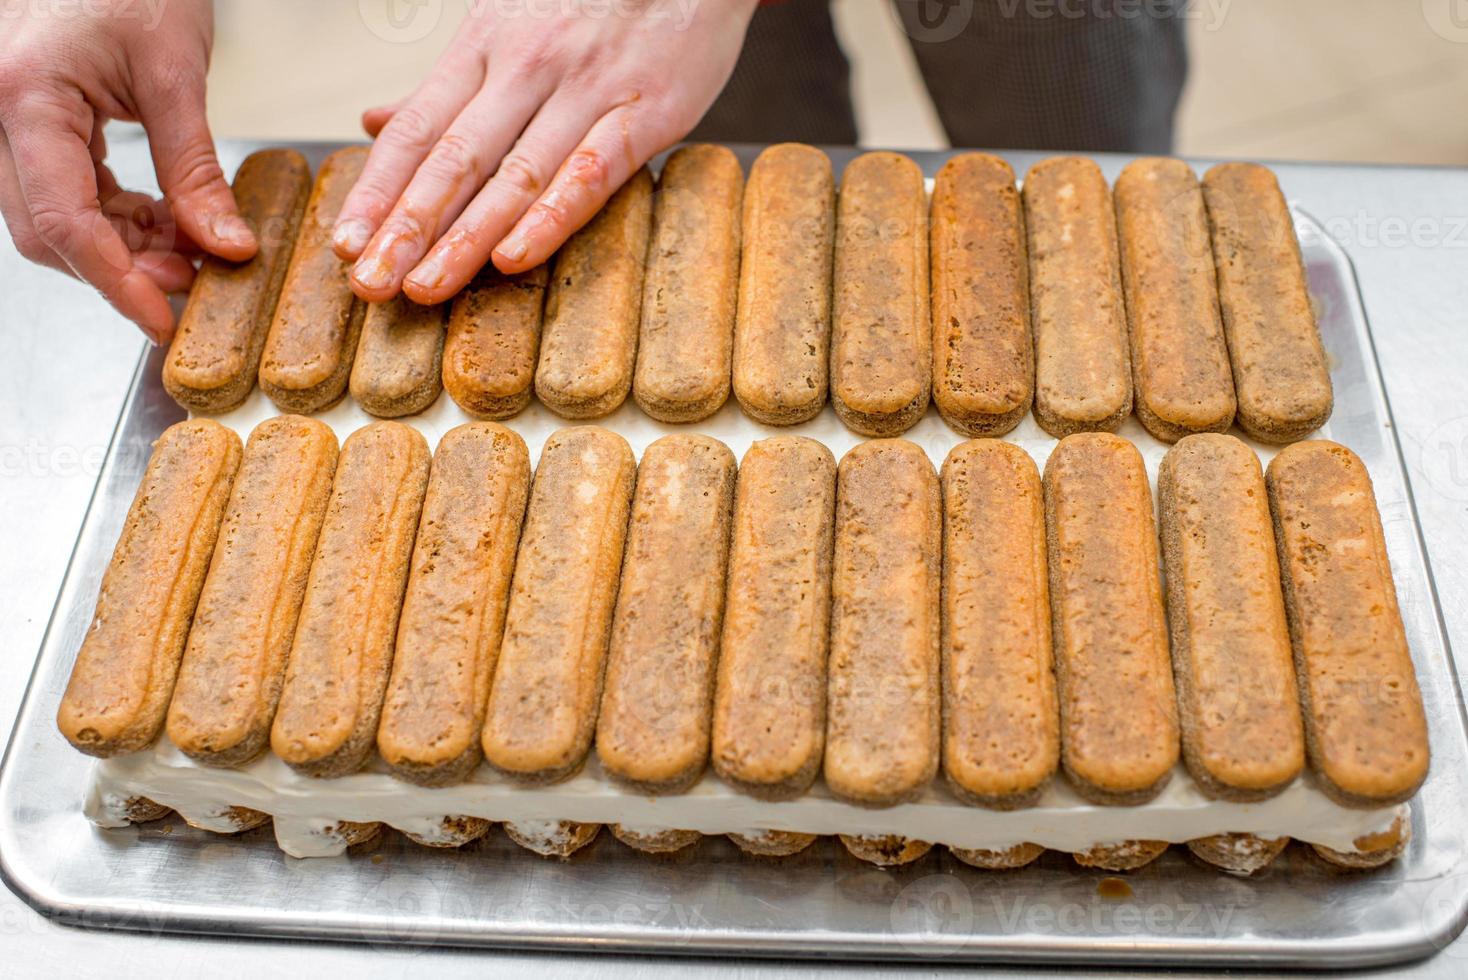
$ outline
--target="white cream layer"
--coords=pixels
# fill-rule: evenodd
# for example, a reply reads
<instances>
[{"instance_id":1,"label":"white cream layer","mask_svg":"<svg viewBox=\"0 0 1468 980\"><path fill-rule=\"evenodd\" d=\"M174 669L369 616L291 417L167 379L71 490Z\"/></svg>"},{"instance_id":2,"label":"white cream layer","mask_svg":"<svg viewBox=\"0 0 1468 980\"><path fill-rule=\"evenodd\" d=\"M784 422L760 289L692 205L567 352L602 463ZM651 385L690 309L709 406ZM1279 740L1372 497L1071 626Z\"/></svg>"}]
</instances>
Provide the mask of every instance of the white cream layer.
<instances>
[{"instance_id":1,"label":"white cream layer","mask_svg":"<svg viewBox=\"0 0 1468 980\"><path fill-rule=\"evenodd\" d=\"M530 788L509 782L483 767L460 786L427 790L392 778L376 763L365 772L326 781L302 776L269 755L238 771L197 766L165 739L151 749L97 763L86 809L88 817L105 828L127 824L120 805L131 796L144 796L171 807L196 826L223 831L235 829L222 814L233 805L271 813L280 848L293 857L335 856L346 846L332 829L338 821L381 821L401 831L437 839L444 816L468 816L521 823L556 820L624 824L645 832L676 829L712 834L755 833L770 829L820 834L901 835L959 848L1001 850L1027 841L1070 853L1131 839L1182 842L1223 833L1250 833L1269 838L1287 836L1349 852L1358 838L1388 829L1404 807L1350 810L1326 798L1308 774L1269 801L1247 804L1210 800L1180 766L1158 798L1140 807L1101 807L1081 799L1062 778L1055 779L1035 807L1013 811L994 811L960 804L938 782L917 802L884 809L868 809L839 802L819 783L798 800L762 802L734 791L710 772L685 795L643 797L611 783L592 758L579 776L558 785Z\"/></svg>"}]
</instances>

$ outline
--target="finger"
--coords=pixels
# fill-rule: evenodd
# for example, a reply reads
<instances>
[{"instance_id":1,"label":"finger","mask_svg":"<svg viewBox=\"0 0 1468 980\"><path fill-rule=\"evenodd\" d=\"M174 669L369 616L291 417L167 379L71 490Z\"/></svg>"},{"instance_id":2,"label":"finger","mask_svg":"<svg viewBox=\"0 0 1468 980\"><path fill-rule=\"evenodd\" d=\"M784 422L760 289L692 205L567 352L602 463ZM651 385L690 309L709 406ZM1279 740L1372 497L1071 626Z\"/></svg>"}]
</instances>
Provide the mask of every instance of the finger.
<instances>
[{"instance_id":1,"label":"finger","mask_svg":"<svg viewBox=\"0 0 1468 980\"><path fill-rule=\"evenodd\" d=\"M179 226L194 241L209 252L231 261L245 261L258 252L258 242L239 212L236 201L219 164L205 114L203 76L146 88L139 94L139 118L146 130L160 186Z\"/></svg>"},{"instance_id":2,"label":"finger","mask_svg":"<svg viewBox=\"0 0 1468 980\"><path fill-rule=\"evenodd\" d=\"M333 250L343 260L357 260L422 162L484 81L484 65L476 53L455 47L445 56L422 86L386 121L371 150L358 181L342 203L333 237Z\"/></svg>"},{"instance_id":3,"label":"finger","mask_svg":"<svg viewBox=\"0 0 1468 980\"><path fill-rule=\"evenodd\" d=\"M392 117L405 103L407 99L402 99L384 106L371 108L363 112L361 120L364 131L373 139L377 138L386 124Z\"/></svg>"},{"instance_id":4,"label":"finger","mask_svg":"<svg viewBox=\"0 0 1468 980\"><path fill-rule=\"evenodd\" d=\"M653 124L648 112L629 106L618 106L597 122L563 163L548 189L533 203L507 236L495 247L492 257L496 266L507 274L525 271L546 261L568 238L593 218L610 196L658 151L662 150L661 128Z\"/></svg>"},{"instance_id":5,"label":"finger","mask_svg":"<svg viewBox=\"0 0 1468 980\"><path fill-rule=\"evenodd\" d=\"M3 130L0 130L0 212L18 252L28 261L75 276L65 262L40 240L33 227L24 195L21 189L12 154Z\"/></svg>"},{"instance_id":6,"label":"finger","mask_svg":"<svg viewBox=\"0 0 1468 980\"><path fill-rule=\"evenodd\" d=\"M110 218L114 228L133 254L136 265L166 293L187 291L193 280L195 269L187 256L197 252L199 247L177 229L172 212L166 202L142 193L123 189L105 162L107 150L102 118L94 119L92 139L89 146L95 169L99 203L104 214Z\"/></svg>"},{"instance_id":7,"label":"finger","mask_svg":"<svg viewBox=\"0 0 1468 980\"><path fill-rule=\"evenodd\" d=\"M457 293L489 262L493 249L545 189L560 166L597 121L598 111L588 108L584 98L556 94L542 106L508 154L500 162L495 173L436 244L404 280L403 290L412 301L424 304L443 302Z\"/></svg>"},{"instance_id":8,"label":"finger","mask_svg":"<svg viewBox=\"0 0 1468 980\"><path fill-rule=\"evenodd\" d=\"M352 274L353 291L368 302L384 302L398 294L409 271L415 267L483 185L549 92L498 84L491 79L462 112L427 157L359 259Z\"/></svg>"},{"instance_id":9,"label":"finger","mask_svg":"<svg viewBox=\"0 0 1468 980\"><path fill-rule=\"evenodd\" d=\"M168 225L172 218L167 203L138 192L119 190L110 195L102 193L102 211L110 220L114 229L133 253L135 266L150 278L166 293L187 291L193 280L195 271L192 263L175 248L177 236Z\"/></svg>"},{"instance_id":10,"label":"finger","mask_svg":"<svg viewBox=\"0 0 1468 980\"><path fill-rule=\"evenodd\" d=\"M135 267L133 256L99 207L95 169L87 146L91 133L91 113L78 91L25 100L14 108L7 129L16 170L35 232L79 277L93 285L122 314L135 322L158 344L170 338L175 320L165 295L147 275Z\"/></svg>"}]
</instances>

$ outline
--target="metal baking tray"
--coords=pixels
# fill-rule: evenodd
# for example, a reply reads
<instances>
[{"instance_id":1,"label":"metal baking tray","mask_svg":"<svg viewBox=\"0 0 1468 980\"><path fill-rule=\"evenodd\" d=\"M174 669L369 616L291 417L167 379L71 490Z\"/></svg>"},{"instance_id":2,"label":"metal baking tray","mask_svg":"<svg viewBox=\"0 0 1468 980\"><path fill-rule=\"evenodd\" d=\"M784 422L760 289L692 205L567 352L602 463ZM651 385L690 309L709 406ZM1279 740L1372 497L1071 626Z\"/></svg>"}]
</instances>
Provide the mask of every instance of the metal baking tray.
<instances>
[{"instance_id":1,"label":"metal baking tray","mask_svg":"<svg viewBox=\"0 0 1468 980\"><path fill-rule=\"evenodd\" d=\"M390 831L372 848L338 858L295 860L280 853L268 828L228 838L193 830L175 818L123 830L99 831L80 812L92 762L71 749L55 730L54 715L74 655L90 618L99 582L156 435L183 415L160 387L161 350L148 350L141 358L52 616L0 773L0 871L7 885L38 911L62 922L92 928L408 944L901 960L1343 968L1393 963L1429 955L1451 942L1468 919L1468 852L1461 812L1468 752L1462 700L1354 273L1344 252L1306 214L1295 214L1335 385L1336 408L1327 433L1360 453L1373 475L1408 635L1428 710L1433 772L1412 807L1413 841L1401 860L1372 873L1334 872L1297 844L1259 877L1239 879L1193 862L1180 847L1127 879L1126 891L1054 852L1018 872L981 872L962 865L940 848L904 869L884 870L856 861L830 840L783 862L748 858L722 838L708 838L673 858L656 859L630 851L606 835L568 862L545 861L519 849L498 832L455 852L425 849ZM1153 469L1162 446L1147 441L1133 420L1123 432L1140 443ZM958 441L931 413L915 432ZM1014 437L1023 442L1046 439L1029 419ZM945 155L923 153L918 159L931 175Z\"/></svg>"}]
</instances>

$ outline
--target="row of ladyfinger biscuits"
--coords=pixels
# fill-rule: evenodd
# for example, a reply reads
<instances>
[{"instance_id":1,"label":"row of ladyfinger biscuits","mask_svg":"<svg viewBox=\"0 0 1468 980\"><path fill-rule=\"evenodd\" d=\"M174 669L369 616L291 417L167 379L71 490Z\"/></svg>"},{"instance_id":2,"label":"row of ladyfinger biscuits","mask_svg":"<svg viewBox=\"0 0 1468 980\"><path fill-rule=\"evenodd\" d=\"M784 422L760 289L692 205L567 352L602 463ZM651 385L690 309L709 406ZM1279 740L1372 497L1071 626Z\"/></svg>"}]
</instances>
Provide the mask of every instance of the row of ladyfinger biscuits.
<instances>
[{"instance_id":1,"label":"row of ladyfinger biscuits","mask_svg":"<svg viewBox=\"0 0 1468 980\"><path fill-rule=\"evenodd\" d=\"M1143 159L1124 170L1113 198L1096 164L1076 157L1047 160L1030 169L1021 196L1008 164L984 153L957 156L938 173L930 205L918 166L898 153L866 153L847 166L838 196L829 159L815 148L787 143L762 152L746 185L736 157L722 146L692 145L671 155L656 186L644 168L545 267L508 279L488 269L449 307L418 307L405 300L366 307L350 290L346 266L331 250L330 229L367 151L343 149L326 160L307 201L307 164L292 151L263 151L246 160L235 181L245 218L268 230L260 256L242 266L206 260L165 366L164 385L188 409L217 413L239 404L259 377L262 388L285 411L311 413L334 403L347 390L373 415L400 416L427 408L444 388L471 415L502 420L524 409L532 393L565 418L590 419L610 414L630 392L648 414L665 422L689 422L711 416L732 392L752 418L780 426L809 420L830 398L845 424L865 435L896 435L916 423L932 400L949 423L969 436L1006 433L1030 410L1051 434L1114 429L1133 411L1159 439L1227 429L1233 420L1260 441L1289 442L1321 426L1331 410L1332 392L1288 208L1271 172L1254 164L1221 164L1200 182L1181 160Z\"/></svg>"},{"instance_id":2,"label":"row of ladyfinger biscuits","mask_svg":"<svg viewBox=\"0 0 1468 980\"><path fill-rule=\"evenodd\" d=\"M642 794L682 792L711 764L734 787L763 799L801 795L820 773L839 799L882 807L921 795L940 767L953 793L972 805L1012 808L1032 804L1060 764L1083 797L1102 804L1138 805L1161 791L1180 753L1205 794L1243 802L1278 794L1309 760L1325 793L1344 806L1382 808L1411 797L1427 773L1425 724L1367 472L1347 449L1325 441L1295 445L1272 462L1267 485L1252 451L1227 435L1192 436L1168 453L1159 480L1170 614L1165 618L1151 497L1140 454L1114 435L1082 433L1059 443L1041 480L1028 456L1010 444L975 440L953 450L939 477L917 446L897 440L861 444L837 466L824 446L795 436L755 443L738 469L727 447L703 436L671 436L650 445L639 468L622 438L596 427L562 430L547 442L532 485L524 443L494 423L472 423L446 434L431 465L421 436L399 423L376 423L353 434L339 452L331 431L315 420L281 416L258 426L242 456L237 436L205 419L178 424L161 437L115 552L58 718L62 732L82 751L105 756L143 749L161 733L203 765L240 766L267 748L308 776L353 773L377 750L396 777L432 787L462 781L483 759L507 777L544 784L576 773L595 742L602 769ZM1166 845L1134 841L1084 858L1118 869L1151 859ZM927 847L903 840L847 842L854 852L890 863ZM741 842L765 853L810 841L770 835ZM1357 853L1335 860L1388 860L1400 839ZM1015 864L1033 848L964 859ZM557 848L589 840L594 827L569 827ZM640 843L664 850L690 834Z\"/></svg>"}]
</instances>

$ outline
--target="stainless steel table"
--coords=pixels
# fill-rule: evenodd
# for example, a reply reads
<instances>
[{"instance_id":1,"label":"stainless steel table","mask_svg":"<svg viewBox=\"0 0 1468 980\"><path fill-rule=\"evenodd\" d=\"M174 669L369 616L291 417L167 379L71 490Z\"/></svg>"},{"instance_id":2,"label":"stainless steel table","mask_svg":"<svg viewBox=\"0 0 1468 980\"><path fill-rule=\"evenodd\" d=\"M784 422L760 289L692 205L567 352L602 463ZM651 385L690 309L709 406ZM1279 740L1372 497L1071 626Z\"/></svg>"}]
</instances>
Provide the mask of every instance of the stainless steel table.
<instances>
[{"instance_id":1,"label":"stainless steel table","mask_svg":"<svg viewBox=\"0 0 1468 980\"><path fill-rule=\"evenodd\" d=\"M1321 221L1346 247L1356 265L1407 464L1451 642L1468 652L1468 342L1468 170L1281 164L1276 167L1288 196ZM7 240L0 247L0 320L10 355L0 361L0 506L5 516L4 546L0 548L0 612L9 634L0 656L0 731L9 731L142 341L139 335L85 287L24 263ZM687 972L690 962L608 955L517 954L207 939L89 931L51 924L0 888L0 959L7 973L32 975L65 969L72 976L201 975L246 969L259 977L331 971L366 977L422 969L444 976L547 969L574 974ZM136 129L112 132L112 163L126 186L152 186L146 146ZM1441 954L1411 969L1415 975L1456 977L1468 968L1468 938L1461 938ZM758 975L821 970L821 965L724 961L702 964L728 974ZM234 142L222 147L229 170L255 145ZM1021 173L1037 155L1010 152L1005 155ZM1101 158L1113 172L1121 160Z\"/></svg>"}]
</instances>

